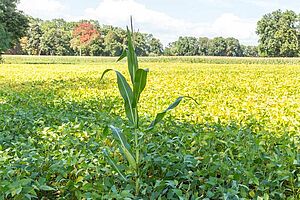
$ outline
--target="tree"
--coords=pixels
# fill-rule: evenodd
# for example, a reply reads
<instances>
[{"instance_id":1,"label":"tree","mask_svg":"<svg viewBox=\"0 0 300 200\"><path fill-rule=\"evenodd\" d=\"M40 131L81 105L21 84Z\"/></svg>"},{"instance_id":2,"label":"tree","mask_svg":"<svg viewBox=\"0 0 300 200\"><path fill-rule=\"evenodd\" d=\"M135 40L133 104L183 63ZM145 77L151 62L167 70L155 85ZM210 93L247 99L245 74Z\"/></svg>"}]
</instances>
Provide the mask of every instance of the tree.
<instances>
[{"instance_id":1,"label":"tree","mask_svg":"<svg viewBox=\"0 0 300 200\"><path fill-rule=\"evenodd\" d=\"M10 35L4 28L2 24L0 24L0 56L1 54L1 53L8 49L10 47L10 43L11 39Z\"/></svg>"},{"instance_id":2,"label":"tree","mask_svg":"<svg viewBox=\"0 0 300 200\"><path fill-rule=\"evenodd\" d=\"M149 35L148 36L148 42L150 47L149 51L149 55L152 56L158 56L163 54L163 46L159 39L154 38L152 34L151 34Z\"/></svg>"},{"instance_id":3,"label":"tree","mask_svg":"<svg viewBox=\"0 0 300 200\"><path fill-rule=\"evenodd\" d=\"M174 42L169 46L171 54L179 56L191 56L198 55L199 46L198 45L197 38L193 37L179 37L179 39L178 40Z\"/></svg>"},{"instance_id":4,"label":"tree","mask_svg":"<svg viewBox=\"0 0 300 200\"><path fill-rule=\"evenodd\" d=\"M259 54L262 56L269 56L273 57L277 56L284 57L291 57L299 55L299 28L297 27L299 23L299 16L295 12L287 10L288 11L282 12L280 9L271 13L264 15L262 19L258 21L257 25L257 29L256 31L259 36Z\"/></svg>"},{"instance_id":5,"label":"tree","mask_svg":"<svg viewBox=\"0 0 300 200\"><path fill-rule=\"evenodd\" d=\"M62 19L56 19L51 21L47 21L42 24L42 30L43 34L41 40L41 50L42 54L49 55L72 55L73 53L70 43L72 36L72 26L67 22Z\"/></svg>"},{"instance_id":6,"label":"tree","mask_svg":"<svg viewBox=\"0 0 300 200\"><path fill-rule=\"evenodd\" d=\"M242 56L242 50L240 45L239 40L238 40L234 38L230 37L231 38L226 38L226 56L230 56L237 57Z\"/></svg>"},{"instance_id":7,"label":"tree","mask_svg":"<svg viewBox=\"0 0 300 200\"><path fill-rule=\"evenodd\" d=\"M241 45L242 55L242 56L247 57L257 57L259 56L258 51L258 50L257 46L249 46Z\"/></svg>"},{"instance_id":8,"label":"tree","mask_svg":"<svg viewBox=\"0 0 300 200\"><path fill-rule=\"evenodd\" d=\"M16 4L19 2L16 0L0 0L0 53L4 52L5 51L9 48L13 46L25 33L28 26L28 21L26 17L22 12L16 9Z\"/></svg>"},{"instance_id":9,"label":"tree","mask_svg":"<svg viewBox=\"0 0 300 200\"><path fill-rule=\"evenodd\" d=\"M41 53L41 39L43 36L43 32L41 27L42 21L43 20L37 19L30 19L30 23L26 38L27 38L27 43L25 47L26 51L29 55L40 55Z\"/></svg>"},{"instance_id":10,"label":"tree","mask_svg":"<svg viewBox=\"0 0 300 200\"><path fill-rule=\"evenodd\" d=\"M98 31L91 22L82 22L75 27L73 31L73 38L71 41L72 47L75 51L78 50L79 50L79 54L81 57L82 53L82 49L86 49L93 41L94 40L100 36L99 32ZM85 54L89 54L88 52Z\"/></svg>"},{"instance_id":11,"label":"tree","mask_svg":"<svg viewBox=\"0 0 300 200\"><path fill-rule=\"evenodd\" d=\"M222 37L216 37L209 41L209 44L208 55L213 56L226 56L227 44L226 40Z\"/></svg>"},{"instance_id":12,"label":"tree","mask_svg":"<svg viewBox=\"0 0 300 200\"><path fill-rule=\"evenodd\" d=\"M198 39L199 49L199 55L204 56L208 55L209 42L209 38L205 37L201 37Z\"/></svg>"}]
</instances>

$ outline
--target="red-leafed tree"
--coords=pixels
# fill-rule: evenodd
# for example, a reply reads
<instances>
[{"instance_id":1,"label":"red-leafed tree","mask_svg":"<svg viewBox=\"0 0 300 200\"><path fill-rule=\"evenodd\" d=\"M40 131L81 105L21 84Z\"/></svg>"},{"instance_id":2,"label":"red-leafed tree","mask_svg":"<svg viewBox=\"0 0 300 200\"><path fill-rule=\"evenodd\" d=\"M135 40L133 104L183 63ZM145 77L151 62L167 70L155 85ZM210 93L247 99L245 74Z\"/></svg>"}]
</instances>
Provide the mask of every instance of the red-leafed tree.
<instances>
[{"instance_id":1,"label":"red-leafed tree","mask_svg":"<svg viewBox=\"0 0 300 200\"><path fill-rule=\"evenodd\" d=\"M100 37L100 35L98 31L92 23L88 22L84 22L79 24L74 28L73 33L73 39L71 40L71 44L72 48L76 51L79 51L80 57L82 54L82 49L84 49L89 45L96 39L99 37Z\"/></svg>"}]
</instances>

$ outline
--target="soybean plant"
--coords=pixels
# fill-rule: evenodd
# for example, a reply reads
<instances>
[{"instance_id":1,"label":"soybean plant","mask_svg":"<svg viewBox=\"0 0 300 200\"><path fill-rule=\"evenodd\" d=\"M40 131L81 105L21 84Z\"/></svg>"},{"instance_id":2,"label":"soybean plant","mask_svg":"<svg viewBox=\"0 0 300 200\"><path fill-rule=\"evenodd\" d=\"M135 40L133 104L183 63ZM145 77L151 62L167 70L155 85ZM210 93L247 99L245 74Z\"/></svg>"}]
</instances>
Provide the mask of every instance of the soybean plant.
<instances>
[{"instance_id":1,"label":"soybean plant","mask_svg":"<svg viewBox=\"0 0 300 200\"><path fill-rule=\"evenodd\" d=\"M143 69L139 68L138 61L134 46L133 35L132 20L131 22L131 31L127 26L127 38L128 42L126 50L124 49L120 57L117 61L127 58L128 69L132 86L128 83L124 76L118 71L113 69L108 69L103 72L101 79L102 80L104 76L107 72L114 71L117 77L117 82L119 91L124 101L125 112L133 130L132 133L134 137L134 148L131 147L125 134L119 129L113 125L109 125L109 127L112 132L114 139L118 142L118 146L121 152L124 157L128 162L129 166L128 165L130 171L134 172L135 176L135 191L138 196L140 187L139 183L140 179L140 165L141 161L140 154L140 149L139 132L141 131L139 125L139 115L138 111L139 103L140 96L145 88L147 81L148 69ZM145 131L149 131L154 128L154 126L160 122L168 111L176 107L181 101L185 97L181 96L174 101L169 107L162 112L158 113L155 118ZM112 158L109 153L105 148L103 152L106 157L109 163L124 180L128 182L128 179L121 169Z\"/></svg>"}]
</instances>

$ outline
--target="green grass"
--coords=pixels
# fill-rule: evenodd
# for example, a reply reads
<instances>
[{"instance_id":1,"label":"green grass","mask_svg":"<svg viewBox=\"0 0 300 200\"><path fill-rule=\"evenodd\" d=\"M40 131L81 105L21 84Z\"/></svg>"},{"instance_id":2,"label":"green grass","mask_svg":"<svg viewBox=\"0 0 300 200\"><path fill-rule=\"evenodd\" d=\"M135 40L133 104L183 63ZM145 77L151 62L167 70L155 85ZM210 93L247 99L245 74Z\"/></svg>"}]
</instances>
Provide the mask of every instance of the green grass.
<instances>
[{"instance_id":1,"label":"green grass","mask_svg":"<svg viewBox=\"0 0 300 200\"><path fill-rule=\"evenodd\" d=\"M170 58L141 59L141 67L150 69L148 85L141 97L141 124L149 124L157 112L161 111L180 95L188 95L194 97L201 105L186 101L177 108L151 133L144 136L143 154L141 191L141 198L146 199L220 199L300 199L300 89L300 65L298 60L288 59L288 63L270 63L269 59L261 59L250 64L239 59L207 58L206 63L198 63L178 58L169 62ZM127 71L125 63L116 63L110 60L104 61L100 58L82 58L78 61L67 58L47 58L58 64L37 64L41 58L24 58L4 57L6 63L0 66L0 199L29 199L35 197L53 199L114 199L134 198L135 184L123 182L105 159L101 152L104 146L114 148L114 143L109 136L103 135L103 129L108 123L127 130L122 100L118 93L114 74L100 82L101 73L107 68L115 68L123 72ZM113 157L122 162L122 157L116 149Z\"/></svg>"}]
</instances>

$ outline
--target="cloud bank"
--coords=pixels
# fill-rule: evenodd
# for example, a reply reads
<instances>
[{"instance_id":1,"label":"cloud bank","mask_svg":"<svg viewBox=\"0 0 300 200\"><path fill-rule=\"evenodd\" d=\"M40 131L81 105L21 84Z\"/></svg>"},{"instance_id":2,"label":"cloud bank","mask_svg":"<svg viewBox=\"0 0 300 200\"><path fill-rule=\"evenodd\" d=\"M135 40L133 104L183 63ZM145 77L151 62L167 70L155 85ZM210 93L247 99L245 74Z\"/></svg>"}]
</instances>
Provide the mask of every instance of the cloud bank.
<instances>
[{"instance_id":1,"label":"cloud bank","mask_svg":"<svg viewBox=\"0 0 300 200\"><path fill-rule=\"evenodd\" d=\"M61 17L68 20L89 19L99 20L100 23L104 24L108 24L116 26L125 27L129 22L129 18L131 15L134 17L135 29L144 32L152 33L156 37L160 39L164 45L176 40L180 36L194 36L198 37L202 36L211 37L221 36L226 37L234 37L240 40L241 43L246 44L257 44L257 37L255 33L256 23L257 19L244 19L232 13L223 13L211 23L203 22L196 23L174 17L166 14L166 13L153 10L140 3L135 0L100 0L98 4L95 8L86 8L82 16L71 16L66 12L67 8L61 1L55 0L22 0L18 8L25 12L36 17L45 18L53 18Z\"/></svg>"}]
</instances>

